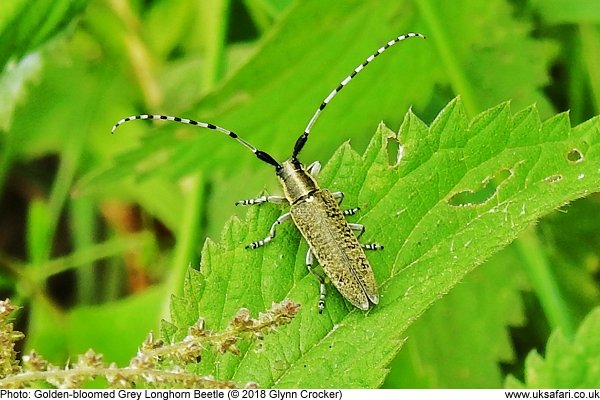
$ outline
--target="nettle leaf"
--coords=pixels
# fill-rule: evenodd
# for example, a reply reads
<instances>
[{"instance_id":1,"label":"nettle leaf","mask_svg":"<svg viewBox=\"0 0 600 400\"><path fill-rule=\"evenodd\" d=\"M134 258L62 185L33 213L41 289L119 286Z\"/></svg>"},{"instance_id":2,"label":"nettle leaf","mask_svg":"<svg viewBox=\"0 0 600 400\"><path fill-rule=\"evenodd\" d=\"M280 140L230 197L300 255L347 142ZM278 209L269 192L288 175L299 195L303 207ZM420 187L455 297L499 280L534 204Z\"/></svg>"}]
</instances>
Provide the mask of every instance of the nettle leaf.
<instances>
[{"instance_id":1,"label":"nettle leaf","mask_svg":"<svg viewBox=\"0 0 600 400\"><path fill-rule=\"evenodd\" d=\"M198 306L203 294L205 286L203 274L193 269L189 268L185 278L183 296L172 296L170 305L171 317L172 322L165 321L161 321L161 335L170 341L180 340L187 335L188 327L193 325L202 317L199 313Z\"/></svg>"},{"instance_id":2,"label":"nettle leaf","mask_svg":"<svg viewBox=\"0 0 600 400\"><path fill-rule=\"evenodd\" d=\"M502 387L504 379L499 362L511 362L514 356L508 327L523 324L525 317L520 293L527 287L524 274L515 268L520 262L517 252L510 246L496 254L482 266L466 276L447 296L437 302L404 333L409 338L398 356L392 363L385 383L385 387L420 388L483 388Z\"/></svg>"},{"instance_id":3,"label":"nettle leaf","mask_svg":"<svg viewBox=\"0 0 600 400\"><path fill-rule=\"evenodd\" d=\"M547 345L545 357L540 356L536 351L532 351L526 359L525 372L525 384L512 377L507 378L506 388L594 388L599 386L600 382L600 329L600 308L595 308L584 320L574 338L566 338L559 329L550 336Z\"/></svg>"},{"instance_id":4,"label":"nettle leaf","mask_svg":"<svg viewBox=\"0 0 600 400\"><path fill-rule=\"evenodd\" d=\"M534 106L513 115L506 103L484 112L469 122L458 98L446 107L429 127L409 111L397 135L382 124L362 157L346 144L342 146L324 168L320 180L322 187L346 192L344 207L361 207L360 216L353 217L368 227L362 241L384 243L385 250L368 254L380 287L381 303L366 313L352 307L330 286L325 314L318 315L318 283L306 270L304 264L307 247L291 224L281 226L273 243L254 251L244 249L244 245L264 237L270 225L283 210L269 204L251 208L244 222L234 218L227 224L219 243L208 240L203 250L200 271L205 280L198 303L198 311L210 329L221 329L241 306L261 311L287 297L302 305L302 310L292 323L264 340L264 352L255 352L251 344L242 349L242 356L205 354L197 371L243 384L253 380L263 387L377 387L383 382L389 363L399 350L405 337L404 331L433 303L459 282L466 274L516 237L519 232L545 214L570 201L600 189L600 117L571 129L567 114L560 114L541 124ZM391 150L398 150L398 162L388 163ZM189 318L172 321L182 330Z\"/></svg>"}]
</instances>

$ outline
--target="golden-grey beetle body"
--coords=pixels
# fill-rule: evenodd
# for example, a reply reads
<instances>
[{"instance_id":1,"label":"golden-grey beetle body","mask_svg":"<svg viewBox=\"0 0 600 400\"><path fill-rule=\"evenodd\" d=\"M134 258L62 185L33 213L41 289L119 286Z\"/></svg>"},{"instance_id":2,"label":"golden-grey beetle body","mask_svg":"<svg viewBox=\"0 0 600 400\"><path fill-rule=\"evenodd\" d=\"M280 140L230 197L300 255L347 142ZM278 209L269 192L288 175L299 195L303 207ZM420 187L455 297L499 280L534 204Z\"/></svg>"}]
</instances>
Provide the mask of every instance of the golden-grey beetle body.
<instances>
[{"instance_id":1,"label":"golden-grey beetle body","mask_svg":"<svg viewBox=\"0 0 600 400\"><path fill-rule=\"evenodd\" d=\"M326 274L339 292L351 303L358 308L365 310L369 309L371 303L378 304L379 296L374 274L359 241L346 220L338 202L328 190L320 188L315 180L298 161L288 160L282 164L282 170L278 175L282 184L286 197L290 204L290 214L293 221Z\"/></svg>"}]
</instances>

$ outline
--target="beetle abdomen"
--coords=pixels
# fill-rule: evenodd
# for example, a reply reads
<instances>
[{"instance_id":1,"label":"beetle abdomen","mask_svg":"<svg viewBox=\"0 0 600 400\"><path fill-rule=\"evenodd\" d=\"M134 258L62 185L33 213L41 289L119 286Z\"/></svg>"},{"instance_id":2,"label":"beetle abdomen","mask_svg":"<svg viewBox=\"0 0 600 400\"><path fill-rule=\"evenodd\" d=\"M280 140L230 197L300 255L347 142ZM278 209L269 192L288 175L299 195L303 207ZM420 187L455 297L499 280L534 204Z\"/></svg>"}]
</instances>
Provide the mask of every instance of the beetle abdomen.
<instances>
[{"instance_id":1,"label":"beetle abdomen","mask_svg":"<svg viewBox=\"0 0 600 400\"><path fill-rule=\"evenodd\" d=\"M337 202L330 192L323 189L319 189L311 195L291 206L290 213L296 225L325 272L339 292L355 306L363 310L368 310L370 303L377 304L379 300L378 290L372 269L356 236L352 231L345 218Z\"/></svg>"}]
</instances>

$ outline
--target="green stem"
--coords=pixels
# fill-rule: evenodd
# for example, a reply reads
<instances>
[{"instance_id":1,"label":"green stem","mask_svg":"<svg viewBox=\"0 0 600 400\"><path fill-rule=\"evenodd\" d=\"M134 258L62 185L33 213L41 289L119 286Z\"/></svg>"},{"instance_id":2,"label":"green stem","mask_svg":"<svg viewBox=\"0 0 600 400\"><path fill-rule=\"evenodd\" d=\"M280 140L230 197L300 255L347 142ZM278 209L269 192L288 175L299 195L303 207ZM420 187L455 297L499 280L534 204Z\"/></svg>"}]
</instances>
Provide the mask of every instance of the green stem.
<instances>
[{"instance_id":1,"label":"green stem","mask_svg":"<svg viewBox=\"0 0 600 400\"><path fill-rule=\"evenodd\" d=\"M47 244L41 259L45 261L50 258L52 239L55 235L60 217L62 211L68 198L73 181L79 165L85 142L88 136L85 132L89 132L89 120L92 113L90 112L84 119L85 122L80 124L80 129L76 129L70 130L65 138L65 145L60 155L60 165L54 180L47 206L48 215L47 236Z\"/></svg>"},{"instance_id":2,"label":"green stem","mask_svg":"<svg viewBox=\"0 0 600 400\"><path fill-rule=\"evenodd\" d=\"M567 303L563 300L561 292L552 273L550 265L545 252L540 242L534 229L530 228L522 233L515 244L524 262L524 267L539 299L545 314L553 330L559 327L565 335L572 337L575 332L575 327L569 311Z\"/></svg>"},{"instance_id":3,"label":"green stem","mask_svg":"<svg viewBox=\"0 0 600 400\"><path fill-rule=\"evenodd\" d=\"M579 26L582 48L582 53L585 67L586 67L590 82L592 99L593 100L596 113L600 112L600 35L597 27L591 24L583 24Z\"/></svg>"},{"instance_id":4,"label":"green stem","mask_svg":"<svg viewBox=\"0 0 600 400\"><path fill-rule=\"evenodd\" d=\"M227 28L227 19L230 5L228 0L216 0L212 1L206 1L201 3L204 14L202 18L205 22L206 56L206 66L203 70L203 84L205 91L209 92L218 81L223 77L225 69L225 47Z\"/></svg>"},{"instance_id":5,"label":"green stem","mask_svg":"<svg viewBox=\"0 0 600 400\"><path fill-rule=\"evenodd\" d=\"M46 381L47 382L66 381L70 380L75 382L82 381L81 386L75 384L74 388L81 387L86 380L93 379L99 377L113 378L118 375L126 382L151 382L152 377L153 378L162 382L184 383L188 386L206 388L230 388L235 387L232 383L225 381L217 380L210 376L201 376L197 374L183 371L171 371L155 368L124 368L101 366L93 367L95 366L83 367L76 365L74 367L66 369L54 369L42 371L26 371L0 379L0 387L16 387L23 386L27 387L36 382Z\"/></svg>"},{"instance_id":6,"label":"green stem","mask_svg":"<svg viewBox=\"0 0 600 400\"><path fill-rule=\"evenodd\" d=\"M585 119L585 111L588 100L585 91L587 80L585 68L583 62L582 47L580 42L579 45L570 47L567 51L567 58L569 60L569 67L568 88L569 112L571 120L575 123L582 123Z\"/></svg>"},{"instance_id":7,"label":"green stem","mask_svg":"<svg viewBox=\"0 0 600 400\"><path fill-rule=\"evenodd\" d=\"M200 246L200 234L203 210L205 206L204 180L202 176L199 172L196 176L186 181L187 193L180 226L177 235L177 243L173 260L173 270L170 276L167 286L166 293L171 293L181 296L183 293L183 286L188 267L198 262L198 250ZM163 311L163 318L168 318L170 314L167 306Z\"/></svg>"},{"instance_id":8,"label":"green stem","mask_svg":"<svg viewBox=\"0 0 600 400\"><path fill-rule=\"evenodd\" d=\"M122 22L127 29L123 36L123 43L125 47L127 57L131 66L131 70L142 93L145 104L149 109L156 109L161 105L163 98L163 94L156 78L155 67L153 56L147 48L137 29L140 23L129 2L125 2L117 0L108 0L109 5L115 14Z\"/></svg>"},{"instance_id":9,"label":"green stem","mask_svg":"<svg viewBox=\"0 0 600 400\"><path fill-rule=\"evenodd\" d=\"M15 140L13 139L15 135L13 134L8 134L5 132L0 132L3 137L0 141L0 193L1 195L4 188L7 175L11 165L14 151L15 147L14 144ZM4 198L4 196L0 196L0 200ZM0 206L2 205L0 202Z\"/></svg>"},{"instance_id":10,"label":"green stem","mask_svg":"<svg viewBox=\"0 0 600 400\"><path fill-rule=\"evenodd\" d=\"M444 31L442 20L437 14L435 8L431 5L430 0L423 0L416 2L421 14L425 20L429 29L427 35L428 39L433 41L439 56L449 77L451 85L456 93L460 95L463 103L467 112L472 116L476 115L481 110L477 103L475 95L470 83L465 73L466 69L462 67L458 56L458 52L452 48L450 41L446 39L452 37Z\"/></svg>"},{"instance_id":11,"label":"green stem","mask_svg":"<svg viewBox=\"0 0 600 400\"><path fill-rule=\"evenodd\" d=\"M41 273L40 278L45 280L52 276L74 268L80 268L99 260L110 257L130 251L135 248L146 246L154 238L147 232L143 232L136 234L132 234L113 238L102 243L94 244L84 247L67 256L51 259L40 264Z\"/></svg>"},{"instance_id":12,"label":"green stem","mask_svg":"<svg viewBox=\"0 0 600 400\"><path fill-rule=\"evenodd\" d=\"M97 229L93 204L89 199L83 198L75 198L71 203L70 212L71 238L76 253L81 250L84 250L92 246L94 242L95 233ZM79 304L92 304L94 300L96 288L95 281L95 276L92 263L96 260L90 260L77 269L77 296Z\"/></svg>"}]
</instances>

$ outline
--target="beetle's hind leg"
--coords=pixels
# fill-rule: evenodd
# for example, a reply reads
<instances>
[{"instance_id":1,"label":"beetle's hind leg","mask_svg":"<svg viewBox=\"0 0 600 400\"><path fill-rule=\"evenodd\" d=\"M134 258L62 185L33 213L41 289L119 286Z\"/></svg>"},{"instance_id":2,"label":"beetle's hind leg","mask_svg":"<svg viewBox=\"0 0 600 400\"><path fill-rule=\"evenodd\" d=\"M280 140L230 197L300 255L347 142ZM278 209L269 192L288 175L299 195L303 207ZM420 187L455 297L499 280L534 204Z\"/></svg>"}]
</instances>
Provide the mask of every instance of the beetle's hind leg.
<instances>
[{"instance_id":1,"label":"beetle's hind leg","mask_svg":"<svg viewBox=\"0 0 600 400\"><path fill-rule=\"evenodd\" d=\"M357 237L360 238L365 231L365 226L361 224L353 223L348 223L348 224L353 231L360 231Z\"/></svg>"},{"instance_id":2,"label":"beetle's hind leg","mask_svg":"<svg viewBox=\"0 0 600 400\"><path fill-rule=\"evenodd\" d=\"M379 250L384 249L384 246L376 243L371 243L365 244L361 243L361 247L365 249L366 250ZM360 238L363 233L365 232L365 228L364 225L355 223L349 223L350 228L355 231L360 231L360 232L356 238Z\"/></svg>"},{"instance_id":3,"label":"beetle's hind leg","mask_svg":"<svg viewBox=\"0 0 600 400\"><path fill-rule=\"evenodd\" d=\"M343 215L345 216L354 215L360 211L360 209L361 208L358 207L349 209L343 211Z\"/></svg>"},{"instance_id":4,"label":"beetle's hind leg","mask_svg":"<svg viewBox=\"0 0 600 400\"><path fill-rule=\"evenodd\" d=\"M361 243L361 247L365 249L366 250L380 250L384 249L384 246L376 243L369 243L367 244Z\"/></svg>"},{"instance_id":5,"label":"beetle's hind leg","mask_svg":"<svg viewBox=\"0 0 600 400\"><path fill-rule=\"evenodd\" d=\"M312 275L316 277L319 282L320 287L319 292L319 300L318 304L319 314L323 314L322 313L325 307L325 303L326 291L325 281L324 277L315 272L312 267L313 266L314 256L311 250L308 249L306 257L306 266L308 270Z\"/></svg>"}]
</instances>

